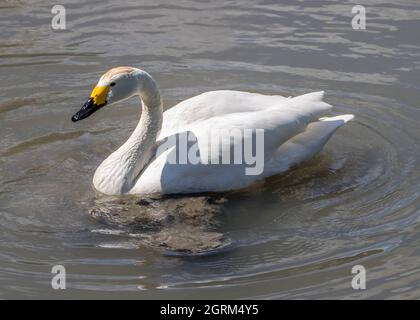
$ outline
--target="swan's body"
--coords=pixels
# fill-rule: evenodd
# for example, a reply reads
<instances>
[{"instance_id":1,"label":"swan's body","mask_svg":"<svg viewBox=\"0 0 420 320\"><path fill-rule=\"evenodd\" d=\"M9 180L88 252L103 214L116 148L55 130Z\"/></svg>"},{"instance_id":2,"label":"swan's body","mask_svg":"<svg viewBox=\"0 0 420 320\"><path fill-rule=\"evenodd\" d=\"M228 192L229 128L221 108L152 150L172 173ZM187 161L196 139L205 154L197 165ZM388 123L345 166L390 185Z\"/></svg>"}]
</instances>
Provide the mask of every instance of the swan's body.
<instances>
[{"instance_id":1,"label":"swan's body","mask_svg":"<svg viewBox=\"0 0 420 320\"><path fill-rule=\"evenodd\" d=\"M286 98L276 95L270 96L252 93L225 90L207 92L183 101L163 113L161 100L156 84L148 74L138 69L130 68L123 70L117 68L110 71L102 77L95 89L104 88L113 81L117 81L117 85L105 93L112 104L113 97L117 97L121 100L138 94L142 101L142 115L136 128L128 140L105 160L96 170L93 181L95 188L102 193L115 195L122 194L181 193L214 192L244 188L259 180L288 170L291 166L310 158L319 152L337 128L353 118L353 114L324 118L331 106L322 101L324 92L316 92L292 98ZM175 144L162 153L157 150L168 138L188 132L192 133L201 155L205 154L209 146L203 142L214 129L230 130L264 129L264 166L260 175L245 175L246 164L170 164L168 160L179 147ZM237 141L232 140L221 148L234 148ZM121 91L124 84L126 92L117 92L115 88ZM100 98L101 92L90 100ZM243 139L253 139L251 134Z\"/></svg>"}]
</instances>

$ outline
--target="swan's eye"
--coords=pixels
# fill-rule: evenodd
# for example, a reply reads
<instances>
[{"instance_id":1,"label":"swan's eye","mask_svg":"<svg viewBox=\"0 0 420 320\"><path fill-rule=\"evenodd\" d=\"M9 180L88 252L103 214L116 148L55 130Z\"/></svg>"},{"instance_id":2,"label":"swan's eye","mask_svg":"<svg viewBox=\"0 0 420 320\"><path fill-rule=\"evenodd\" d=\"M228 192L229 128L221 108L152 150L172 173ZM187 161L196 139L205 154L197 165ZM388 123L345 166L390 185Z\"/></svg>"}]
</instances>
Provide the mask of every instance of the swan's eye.
<instances>
[{"instance_id":1,"label":"swan's eye","mask_svg":"<svg viewBox=\"0 0 420 320\"><path fill-rule=\"evenodd\" d=\"M117 83L113 82L109 85L112 87L116 85L116 84Z\"/></svg>"}]
</instances>

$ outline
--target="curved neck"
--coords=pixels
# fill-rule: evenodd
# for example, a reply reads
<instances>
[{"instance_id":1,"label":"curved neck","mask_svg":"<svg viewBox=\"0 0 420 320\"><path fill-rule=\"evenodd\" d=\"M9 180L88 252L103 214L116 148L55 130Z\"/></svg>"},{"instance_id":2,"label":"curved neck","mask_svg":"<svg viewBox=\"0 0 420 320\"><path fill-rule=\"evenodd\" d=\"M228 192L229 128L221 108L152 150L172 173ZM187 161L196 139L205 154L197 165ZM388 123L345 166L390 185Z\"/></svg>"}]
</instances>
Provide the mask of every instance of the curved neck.
<instances>
[{"instance_id":1,"label":"curved neck","mask_svg":"<svg viewBox=\"0 0 420 320\"><path fill-rule=\"evenodd\" d=\"M140 119L134 131L125 143L108 157L97 169L93 181L96 189L106 194L123 194L128 192L133 186L138 177L154 155L156 140L162 125L163 115L163 109L159 91L156 83L151 76L142 71L135 75L133 80L137 80L138 86L137 94L141 100L142 111Z\"/></svg>"}]
</instances>

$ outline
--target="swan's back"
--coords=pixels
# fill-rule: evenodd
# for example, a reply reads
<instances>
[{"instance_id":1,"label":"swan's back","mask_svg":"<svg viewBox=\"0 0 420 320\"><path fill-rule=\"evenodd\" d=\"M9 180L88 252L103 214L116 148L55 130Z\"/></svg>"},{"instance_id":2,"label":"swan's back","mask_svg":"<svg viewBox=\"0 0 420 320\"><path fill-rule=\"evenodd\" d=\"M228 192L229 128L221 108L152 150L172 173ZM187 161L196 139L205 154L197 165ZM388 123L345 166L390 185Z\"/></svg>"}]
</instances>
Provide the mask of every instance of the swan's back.
<instances>
[{"instance_id":1,"label":"swan's back","mask_svg":"<svg viewBox=\"0 0 420 320\"><path fill-rule=\"evenodd\" d=\"M219 90L206 92L190 98L181 102L164 112L164 116L160 138L184 130L187 125L192 125L211 118L235 113L239 113L257 111L266 109L272 106L277 105L288 98L278 95L266 95L254 93L230 90Z\"/></svg>"}]
</instances>

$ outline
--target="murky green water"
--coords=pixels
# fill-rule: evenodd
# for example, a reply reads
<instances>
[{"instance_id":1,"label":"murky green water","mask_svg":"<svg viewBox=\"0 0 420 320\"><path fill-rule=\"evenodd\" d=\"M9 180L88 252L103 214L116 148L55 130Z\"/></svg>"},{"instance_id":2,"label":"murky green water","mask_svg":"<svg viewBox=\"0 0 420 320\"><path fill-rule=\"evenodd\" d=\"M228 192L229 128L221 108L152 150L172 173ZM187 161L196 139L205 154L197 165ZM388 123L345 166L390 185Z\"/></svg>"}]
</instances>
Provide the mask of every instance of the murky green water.
<instances>
[{"instance_id":1,"label":"murky green water","mask_svg":"<svg viewBox=\"0 0 420 320\"><path fill-rule=\"evenodd\" d=\"M0 9L0 298L420 298L420 204L419 197L420 43L417 31L420 25L420 3L416 0L364 0L367 13L367 30L355 31L351 27L353 1L227 1L221 4L198 1L94 1L66 0L67 31L51 30L51 8L56 2L29 0L2 0ZM76 125L69 118L82 104L100 75L109 68L120 65L130 65L146 69L159 82L166 109L183 99L205 91L226 88L272 94L295 95L318 90L326 90L326 101L334 105L336 114L354 113L357 120L339 130L319 156L284 175L275 177L245 192L227 193L220 199L194 197L171 199L105 199L93 191L91 180L96 166L128 137L137 122L139 111L135 99L103 111ZM367 269L367 291L356 291L351 288L351 267L360 263ZM51 267L57 264L65 265L67 272L67 290L57 291L51 289ZM93 218L89 213L104 209L119 215L119 221ZM147 216L140 226L124 220L124 213ZM188 253L191 245L202 249L200 254Z\"/></svg>"}]
</instances>

